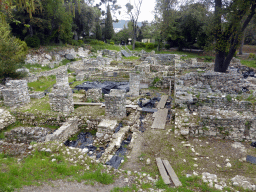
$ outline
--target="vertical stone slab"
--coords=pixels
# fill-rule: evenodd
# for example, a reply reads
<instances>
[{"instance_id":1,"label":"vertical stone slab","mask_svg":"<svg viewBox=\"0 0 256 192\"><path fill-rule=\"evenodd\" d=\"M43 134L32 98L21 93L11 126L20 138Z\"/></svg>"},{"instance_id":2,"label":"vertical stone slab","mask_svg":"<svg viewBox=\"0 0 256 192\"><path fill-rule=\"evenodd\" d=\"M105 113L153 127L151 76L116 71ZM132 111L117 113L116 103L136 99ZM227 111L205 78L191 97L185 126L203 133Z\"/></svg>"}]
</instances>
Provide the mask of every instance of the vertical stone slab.
<instances>
[{"instance_id":1,"label":"vertical stone slab","mask_svg":"<svg viewBox=\"0 0 256 192\"><path fill-rule=\"evenodd\" d=\"M119 90L113 89L110 92L110 94L105 94L105 114L108 118L113 119L111 118L117 119L121 119L125 117L126 117L125 97L125 94L123 90Z\"/></svg>"},{"instance_id":2,"label":"vertical stone slab","mask_svg":"<svg viewBox=\"0 0 256 192\"><path fill-rule=\"evenodd\" d=\"M30 102L30 98L28 90L27 81L25 80L8 80L10 81L6 82L6 88L1 90L3 91L2 92L4 100L4 104L9 107L18 106L29 103Z\"/></svg>"},{"instance_id":3,"label":"vertical stone slab","mask_svg":"<svg viewBox=\"0 0 256 192\"><path fill-rule=\"evenodd\" d=\"M132 73L128 74L130 75L129 81L130 87L129 86L130 91L129 92L130 96L139 96L140 84L140 80L141 78L139 74Z\"/></svg>"}]
</instances>

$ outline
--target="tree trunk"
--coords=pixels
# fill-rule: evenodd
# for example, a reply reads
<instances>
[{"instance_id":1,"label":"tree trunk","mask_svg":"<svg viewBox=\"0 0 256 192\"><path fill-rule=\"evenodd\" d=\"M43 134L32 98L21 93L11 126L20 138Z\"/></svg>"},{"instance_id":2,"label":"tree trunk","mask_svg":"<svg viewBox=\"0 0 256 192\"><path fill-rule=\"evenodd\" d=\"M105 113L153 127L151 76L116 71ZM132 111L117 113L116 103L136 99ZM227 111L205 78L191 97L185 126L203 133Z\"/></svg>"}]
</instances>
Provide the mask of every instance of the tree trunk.
<instances>
[{"instance_id":1,"label":"tree trunk","mask_svg":"<svg viewBox=\"0 0 256 192\"><path fill-rule=\"evenodd\" d=\"M241 45L239 51L239 55L243 55L243 51L242 50L244 43L245 36L246 30L244 30L241 42Z\"/></svg>"},{"instance_id":2,"label":"tree trunk","mask_svg":"<svg viewBox=\"0 0 256 192\"><path fill-rule=\"evenodd\" d=\"M28 24L30 25L29 28L29 33L32 38L33 34L33 30L31 22Z\"/></svg>"}]
</instances>

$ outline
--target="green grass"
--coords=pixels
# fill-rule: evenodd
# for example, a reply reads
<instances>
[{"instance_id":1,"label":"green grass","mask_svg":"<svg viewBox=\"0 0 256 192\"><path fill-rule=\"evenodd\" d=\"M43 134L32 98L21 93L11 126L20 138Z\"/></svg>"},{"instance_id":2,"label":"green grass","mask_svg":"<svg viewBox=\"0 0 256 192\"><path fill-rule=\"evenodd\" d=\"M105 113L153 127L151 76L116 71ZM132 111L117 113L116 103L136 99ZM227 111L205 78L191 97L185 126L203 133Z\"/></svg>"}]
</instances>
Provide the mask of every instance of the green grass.
<instances>
[{"instance_id":1,"label":"green grass","mask_svg":"<svg viewBox=\"0 0 256 192\"><path fill-rule=\"evenodd\" d=\"M44 98L40 99L33 100L35 101L33 103L28 110L27 108L21 110L21 112L26 112L35 113L39 112L39 111L44 113L45 112L50 112L51 110L49 102L49 96L45 96Z\"/></svg>"},{"instance_id":2,"label":"green grass","mask_svg":"<svg viewBox=\"0 0 256 192\"><path fill-rule=\"evenodd\" d=\"M29 156L22 160L20 164L18 163L16 158L8 156L7 154L0 153L0 165L1 169L0 176L0 191L12 191L16 188L20 188L25 185L38 185L42 182L50 180L64 179L68 178L80 182L85 180L94 181L104 184L109 184L114 182L112 175L106 173L102 173L103 166L97 165L92 165L89 161L85 163L90 164L90 171L84 171L84 165L79 165L75 166L71 164L65 160L64 156L60 155L51 158L51 154L46 152L41 152L35 151L33 155ZM50 161L54 158L57 160L54 162Z\"/></svg>"},{"instance_id":3,"label":"green grass","mask_svg":"<svg viewBox=\"0 0 256 192\"><path fill-rule=\"evenodd\" d=\"M127 186L123 187L115 187L115 188L110 191L112 192L129 192L138 191L138 189L134 183L131 187Z\"/></svg>"},{"instance_id":4,"label":"green grass","mask_svg":"<svg viewBox=\"0 0 256 192\"><path fill-rule=\"evenodd\" d=\"M89 45L92 47L91 51L93 52L97 52L97 50L105 50L103 49L113 50L120 51L121 49L119 46L115 45L107 44L105 43L101 45L98 44L94 45Z\"/></svg>"},{"instance_id":5,"label":"green grass","mask_svg":"<svg viewBox=\"0 0 256 192\"><path fill-rule=\"evenodd\" d=\"M131 61L136 60L140 59L140 57L135 56L127 57L123 57L125 56L121 57L126 60L133 60Z\"/></svg>"},{"instance_id":6,"label":"green grass","mask_svg":"<svg viewBox=\"0 0 256 192\"><path fill-rule=\"evenodd\" d=\"M248 67L255 68L256 68L256 60L240 60L242 65L244 65Z\"/></svg>"},{"instance_id":7,"label":"green grass","mask_svg":"<svg viewBox=\"0 0 256 192\"><path fill-rule=\"evenodd\" d=\"M79 59L67 60L69 59L65 59L63 60L58 64L60 65L56 65L55 63L54 68L50 68L49 66L43 66L40 64L30 64L30 63L23 65L25 67L31 71L29 72L33 72L48 71L54 69L71 62L74 61L78 60ZM37 68L41 70L35 70L32 68Z\"/></svg>"},{"instance_id":8,"label":"green grass","mask_svg":"<svg viewBox=\"0 0 256 192\"><path fill-rule=\"evenodd\" d=\"M45 90L50 88L53 87L53 86L56 82L56 77L55 75L51 75L46 77L45 76L39 77L37 81L28 83L28 87L34 88L33 89L33 91L45 91Z\"/></svg>"},{"instance_id":9,"label":"green grass","mask_svg":"<svg viewBox=\"0 0 256 192\"><path fill-rule=\"evenodd\" d=\"M74 87L81 84L86 81L84 80L82 81L76 81L71 85L69 86L72 88L76 88Z\"/></svg>"}]
</instances>

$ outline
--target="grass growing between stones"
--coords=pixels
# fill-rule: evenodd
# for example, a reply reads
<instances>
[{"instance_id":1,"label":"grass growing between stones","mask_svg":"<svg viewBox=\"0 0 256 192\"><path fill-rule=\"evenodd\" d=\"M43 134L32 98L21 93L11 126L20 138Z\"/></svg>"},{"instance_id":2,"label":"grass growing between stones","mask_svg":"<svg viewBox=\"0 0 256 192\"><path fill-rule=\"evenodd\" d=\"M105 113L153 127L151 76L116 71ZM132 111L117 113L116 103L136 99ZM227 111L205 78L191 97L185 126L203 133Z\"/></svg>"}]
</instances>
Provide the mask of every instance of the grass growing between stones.
<instances>
[{"instance_id":1,"label":"grass growing between stones","mask_svg":"<svg viewBox=\"0 0 256 192\"><path fill-rule=\"evenodd\" d=\"M56 77L55 75L51 75L46 77L44 76L39 77L37 81L28 83L28 87L33 89L33 91L45 91L46 89L50 89L56 82Z\"/></svg>"},{"instance_id":2,"label":"grass growing between stones","mask_svg":"<svg viewBox=\"0 0 256 192\"><path fill-rule=\"evenodd\" d=\"M28 104L28 105L21 108L21 112L29 112L34 114L40 112L44 113L49 112L51 112L51 110L49 102L49 97L48 95L43 98L39 99L35 99L31 100L30 104Z\"/></svg>"},{"instance_id":3,"label":"grass growing between stones","mask_svg":"<svg viewBox=\"0 0 256 192\"><path fill-rule=\"evenodd\" d=\"M79 182L86 181L95 181L104 184L109 184L114 182L114 176L103 172L103 167L98 164L91 164L89 159L86 159L85 162L91 169L85 171L85 167L81 163L76 165L72 164L67 161L67 157L60 153L60 154L55 151L53 155L47 152L40 152L36 150L33 154L25 158L19 162L16 158L0 153L0 191L12 191L16 188L20 188L25 185L40 185L41 182L52 180L62 179L66 179L75 180ZM55 161L52 160L55 159Z\"/></svg>"},{"instance_id":4,"label":"grass growing between stones","mask_svg":"<svg viewBox=\"0 0 256 192\"><path fill-rule=\"evenodd\" d=\"M79 106L81 107L77 107L75 110L75 113L78 114L90 116L93 118L97 118L99 116L104 116L105 114L105 108L101 108L98 106Z\"/></svg>"},{"instance_id":5,"label":"grass growing between stones","mask_svg":"<svg viewBox=\"0 0 256 192\"><path fill-rule=\"evenodd\" d=\"M135 56L127 57L123 57L125 56L121 57L126 60L131 60L132 61L140 59L140 57Z\"/></svg>"}]
</instances>

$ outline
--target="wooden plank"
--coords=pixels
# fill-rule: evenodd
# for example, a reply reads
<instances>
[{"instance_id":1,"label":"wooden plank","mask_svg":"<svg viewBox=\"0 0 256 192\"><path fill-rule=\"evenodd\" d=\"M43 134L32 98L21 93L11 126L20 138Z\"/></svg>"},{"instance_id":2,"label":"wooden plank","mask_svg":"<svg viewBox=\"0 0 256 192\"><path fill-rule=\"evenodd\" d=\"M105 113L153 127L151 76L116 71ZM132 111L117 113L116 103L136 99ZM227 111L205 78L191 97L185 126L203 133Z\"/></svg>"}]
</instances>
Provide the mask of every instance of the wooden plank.
<instances>
[{"instance_id":1,"label":"wooden plank","mask_svg":"<svg viewBox=\"0 0 256 192\"><path fill-rule=\"evenodd\" d=\"M162 95L161 99L157 106L157 109L163 109L165 106L166 102L168 98L168 95Z\"/></svg>"},{"instance_id":2,"label":"wooden plank","mask_svg":"<svg viewBox=\"0 0 256 192\"><path fill-rule=\"evenodd\" d=\"M168 109L159 109L155 114L155 118L151 128L164 129L165 129L166 120L168 112Z\"/></svg>"},{"instance_id":3,"label":"wooden plank","mask_svg":"<svg viewBox=\"0 0 256 192\"><path fill-rule=\"evenodd\" d=\"M175 172L168 161L167 160L163 160L163 163L171 179L176 187L181 186L182 186L182 184L177 176Z\"/></svg>"},{"instance_id":4,"label":"wooden plank","mask_svg":"<svg viewBox=\"0 0 256 192\"><path fill-rule=\"evenodd\" d=\"M169 176L168 176L162 161L160 158L156 158L156 162L160 173L163 180L165 184L171 184L171 182Z\"/></svg>"}]
</instances>

